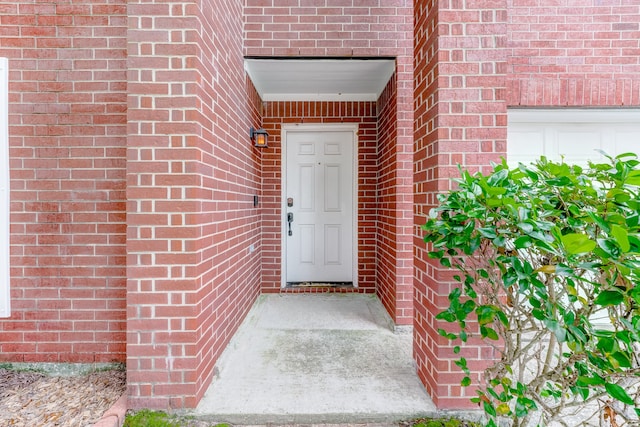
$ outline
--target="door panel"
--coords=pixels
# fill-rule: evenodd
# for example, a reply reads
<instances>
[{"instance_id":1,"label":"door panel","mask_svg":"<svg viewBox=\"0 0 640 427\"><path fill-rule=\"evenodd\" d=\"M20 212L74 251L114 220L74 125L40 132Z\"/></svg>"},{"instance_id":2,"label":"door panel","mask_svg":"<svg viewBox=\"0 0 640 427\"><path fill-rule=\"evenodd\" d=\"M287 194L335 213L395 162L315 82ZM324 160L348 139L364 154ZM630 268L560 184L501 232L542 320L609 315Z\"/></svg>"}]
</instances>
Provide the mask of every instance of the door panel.
<instances>
[{"instance_id":1,"label":"door panel","mask_svg":"<svg viewBox=\"0 0 640 427\"><path fill-rule=\"evenodd\" d=\"M291 235L287 232L285 236L286 282L353 282L353 242L354 202L353 197L354 175L354 135L352 131L290 131L286 133L285 199L292 198L294 204L290 207L285 204L283 217L286 221L287 215L292 212Z\"/></svg>"}]
</instances>

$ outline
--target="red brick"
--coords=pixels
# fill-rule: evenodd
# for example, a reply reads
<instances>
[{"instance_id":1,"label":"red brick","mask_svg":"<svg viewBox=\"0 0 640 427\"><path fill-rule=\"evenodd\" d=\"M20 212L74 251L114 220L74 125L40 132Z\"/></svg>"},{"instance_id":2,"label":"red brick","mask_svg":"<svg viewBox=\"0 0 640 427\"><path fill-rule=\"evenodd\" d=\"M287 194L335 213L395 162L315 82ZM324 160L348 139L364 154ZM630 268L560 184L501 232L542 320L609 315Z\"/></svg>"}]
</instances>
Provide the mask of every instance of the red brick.
<instances>
[{"instance_id":1,"label":"red brick","mask_svg":"<svg viewBox=\"0 0 640 427\"><path fill-rule=\"evenodd\" d=\"M640 82L640 56L632 53L640 51L638 32L640 5L627 5L623 8L598 8L574 0L563 6L551 4L544 8L534 8L524 0L514 1L510 11L509 29L514 43L509 55L509 97L506 102L513 106L572 106L577 107L592 106L609 107L635 104L629 98L629 92L621 89L626 81ZM545 32L545 25L552 31L555 24L528 25L535 20L545 23L558 22L555 31ZM615 46L628 46L631 50L629 55L622 54ZM595 83L600 87L599 96L593 96L592 88ZM549 39L543 43L537 41L544 39Z\"/></svg>"},{"instance_id":2,"label":"red brick","mask_svg":"<svg viewBox=\"0 0 640 427\"><path fill-rule=\"evenodd\" d=\"M3 352L17 347L24 355L15 353L8 358L23 361L65 361L72 353L73 333L65 333L63 343L31 344L49 339L61 339L63 331L69 331L76 319L87 319L85 331L111 327L94 321L94 315L73 310L82 300L95 302L93 290L84 286L108 287L116 283L123 290L125 281L113 282L116 277L124 278L125 271L117 260L70 246L72 240L84 236L92 243L91 234L100 242L119 242L111 246L113 253L125 255L124 241L114 236L124 234L123 228L115 231L100 230L96 224L108 222L123 223L123 216L108 216L95 212L95 203L81 203L108 197L111 201L124 200L124 193L114 191L96 192L96 180L112 181L107 187L122 188L124 173L107 178L104 171L107 167L124 169L124 151L118 153L106 151L99 137L107 133L121 136L102 141L110 146L125 146L126 138L122 132L108 129L111 123L123 123L126 116L126 73L102 74L100 68L107 63L89 60L84 63L72 61L81 55L90 59L94 57L93 47L123 44L127 36L127 26L124 20L119 24L114 14L109 38L93 36L92 19L85 26L78 14L91 14L90 6L47 3L31 4L15 2L16 16L1 16L2 24L15 26L24 41L20 44L13 43L11 37L0 38L0 50L9 57L13 79L10 87L12 103L11 113L12 161L19 160L21 167L32 169L33 174L11 174L23 191L12 191L12 228L17 242L38 241L38 246L25 246L32 257L12 257L13 293L19 292L25 299L15 301L13 318L2 322L5 329L32 331L37 321L39 333L25 333L21 342L12 343L10 338L3 334L0 343ZM73 93L85 85L100 84L103 91L120 87L121 95L117 102L124 105L116 111L120 117L100 127L86 125L100 119L96 111L78 108L79 103L94 104L92 94ZM85 165L70 161L75 147L83 148L89 145L95 146L93 160L114 160L114 155L122 159L120 164L101 165L92 161ZM99 302L103 309L106 303L116 312L124 313L124 300L111 304L108 298ZM124 361L125 354L121 344L120 349L109 354L108 359ZM119 268L102 277L99 268L111 263ZM111 56L124 63L126 52L113 50ZM95 361L94 355L88 354L73 360L78 362ZM89 177L78 175L77 167L96 172ZM71 225L72 217L84 221L74 229ZM124 205L112 204L112 212L123 211ZM110 325L114 330L124 330L121 322ZM87 66L90 71L72 70L74 66ZM84 135L83 139L70 139L66 135ZM85 40L87 49L75 50ZM124 13L126 2L120 2L120 10ZM71 265L83 265L79 268L66 268ZM36 319L31 322L11 319ZM86 234L71 236L73 231ZM86 334L75 339L86 340ZM93 350L104 354L104 348ZM31 51L22 47L38 47ZM43 288L32 289L34 283ZM70 191L50 191L64 188ZM124 344L124 336L117 339Z\"/></svg>"}]
</instances>

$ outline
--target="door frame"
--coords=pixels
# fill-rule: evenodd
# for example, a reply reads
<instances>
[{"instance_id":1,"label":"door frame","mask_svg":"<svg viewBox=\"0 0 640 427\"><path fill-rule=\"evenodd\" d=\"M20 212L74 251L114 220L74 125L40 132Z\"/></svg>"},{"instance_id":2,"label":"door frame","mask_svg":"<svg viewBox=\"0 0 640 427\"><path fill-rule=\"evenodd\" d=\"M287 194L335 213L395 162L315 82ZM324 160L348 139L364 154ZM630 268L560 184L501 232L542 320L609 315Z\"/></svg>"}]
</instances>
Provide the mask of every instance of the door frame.
<instances>
[{"instance_id":1,"label":"door frame","mask_svg":"<svg viewBox=\"0 0 640 427\"><path fill-rule=\"evenodd\" d=\"M358 202L359 154L358 131L359 127L357 123L343 123L339 124L282 124L281 129L281 212L280 216L281 220L281 288L284 289L287 284L287 267L286 262L287 238L286 221L283 220L286 210L286 190L287 186L286 167L286 157L287 139L288 133L299 132L322 132L343 131L352 132L353 156L352 163L353 171L352 196L353 200L352 213L353 246L352 247L352 279L354 288L358 288L358 252L359 254L358 239L359 235L358 228Z\"/></svg>"}]
</instances>

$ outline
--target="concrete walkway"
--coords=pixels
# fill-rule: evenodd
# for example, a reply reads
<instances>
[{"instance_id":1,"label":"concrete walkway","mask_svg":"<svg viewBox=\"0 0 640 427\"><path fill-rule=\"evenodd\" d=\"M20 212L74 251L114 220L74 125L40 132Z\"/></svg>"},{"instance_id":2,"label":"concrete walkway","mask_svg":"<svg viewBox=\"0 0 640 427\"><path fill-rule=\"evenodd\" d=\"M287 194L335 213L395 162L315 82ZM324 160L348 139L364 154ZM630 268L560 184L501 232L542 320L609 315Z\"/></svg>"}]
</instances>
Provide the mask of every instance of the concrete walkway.
<instances>
[{"instance_id":1,"label":"concrete walkway","mask_svg":"<svg viewBox=\"0 0 640 427\"><path fill-rule=\"evenodd\" d=\"M417 378L412 357L412 337L410 332L393 332L393 326L384 308L375 296L354 294L273 294L260 297L218 362L217 376L192 415L212 421L238 424L339 423L389 422L435 414L435 407Z\"/></svg>"}]
</instances>

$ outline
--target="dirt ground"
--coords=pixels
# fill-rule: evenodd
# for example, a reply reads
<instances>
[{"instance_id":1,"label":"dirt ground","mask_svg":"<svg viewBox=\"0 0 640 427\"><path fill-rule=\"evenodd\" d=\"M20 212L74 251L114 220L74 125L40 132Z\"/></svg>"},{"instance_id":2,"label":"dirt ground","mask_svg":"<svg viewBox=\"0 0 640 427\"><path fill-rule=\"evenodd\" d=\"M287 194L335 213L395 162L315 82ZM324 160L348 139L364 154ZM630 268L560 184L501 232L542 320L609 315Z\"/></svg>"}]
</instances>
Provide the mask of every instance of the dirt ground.
<instances>
[{"instance_id":1,"label":"dirt ground","mask_svg":"<svg viewBox=\"0 0 640 427\"><path fill-rule=\"evenodd\" d=\"M10 427L59 427L63 426L76 427L85 427L97 422L125 391L125 372L121 370L111 370L96 372L87 375L61 376L50 376L39 372L19 371L8 369L0 369L0 425Z\"/></svg>"}]
</instances>

